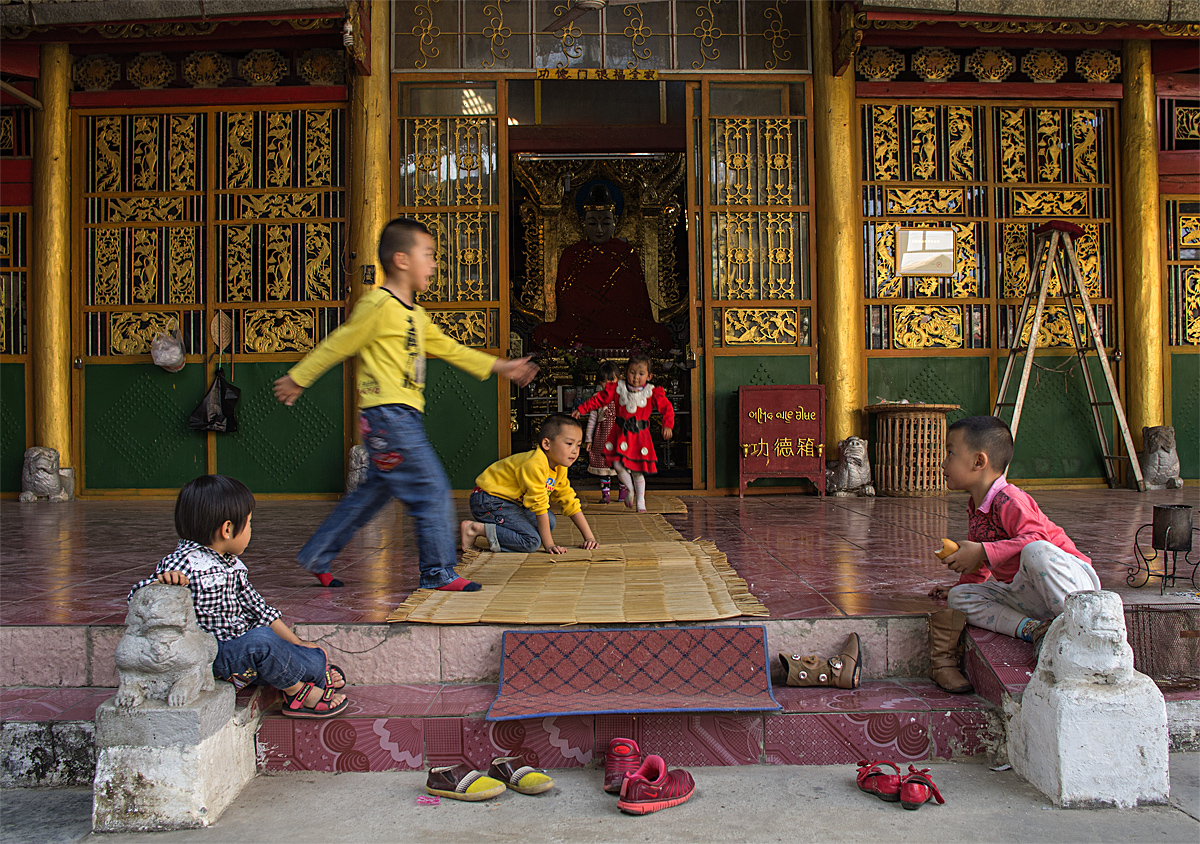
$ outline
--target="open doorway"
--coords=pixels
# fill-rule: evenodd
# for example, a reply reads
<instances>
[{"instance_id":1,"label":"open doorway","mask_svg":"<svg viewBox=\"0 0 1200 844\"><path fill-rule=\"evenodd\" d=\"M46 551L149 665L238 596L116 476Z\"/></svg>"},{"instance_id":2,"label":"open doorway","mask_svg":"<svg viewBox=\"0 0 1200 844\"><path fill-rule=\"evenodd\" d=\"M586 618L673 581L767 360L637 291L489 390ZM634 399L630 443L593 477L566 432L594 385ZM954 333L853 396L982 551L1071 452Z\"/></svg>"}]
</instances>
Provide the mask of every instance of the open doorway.
<instances>
[{"instance_id":1,"label":"open doorway","mask_svg":"<svg viewBox=\"0 0 1200 844\"><path fill-rule=\"evenodd\" d=\"M509 85L511 329L515 351L536 354L543 372L533 384L513 394L513 450L532 448L541 420L551 413L570 410L594 392L601 363L611 360L622 367L631 353L642 352L653 358L654 382L664 388L676 411L675 438L664 443L657 414L650 428L658 458L657 487L691 488L693 479L691 366L695 344L689 320L684 84L680 82L512 80ZM585 454L570 475L573 483L590 486Z\"/></svg>"}]
</instances>

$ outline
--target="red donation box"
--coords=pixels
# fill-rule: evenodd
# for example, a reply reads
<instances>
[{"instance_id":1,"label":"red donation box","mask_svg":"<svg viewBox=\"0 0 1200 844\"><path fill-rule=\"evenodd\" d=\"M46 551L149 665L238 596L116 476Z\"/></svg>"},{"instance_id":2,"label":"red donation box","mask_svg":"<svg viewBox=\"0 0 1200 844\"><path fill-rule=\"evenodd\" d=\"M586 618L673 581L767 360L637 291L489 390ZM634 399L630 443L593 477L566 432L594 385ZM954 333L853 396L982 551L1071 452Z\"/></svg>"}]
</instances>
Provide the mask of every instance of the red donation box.
<instances>
[{"instance_id":1,"label":"red donation box","mask_svg":"<svg viewBox=\"0 0 1200 844\"><path fill-rule=\"evenodd\" d=\"M758 478L769 477L807 478L815 484L821 497L825 495L825 469L824 440L825 398L823 385L793 385L789 386L743 386L738 389L739 422L738 427L739 497L743 497L748 483Z\"/></svg>"}]
</instances>

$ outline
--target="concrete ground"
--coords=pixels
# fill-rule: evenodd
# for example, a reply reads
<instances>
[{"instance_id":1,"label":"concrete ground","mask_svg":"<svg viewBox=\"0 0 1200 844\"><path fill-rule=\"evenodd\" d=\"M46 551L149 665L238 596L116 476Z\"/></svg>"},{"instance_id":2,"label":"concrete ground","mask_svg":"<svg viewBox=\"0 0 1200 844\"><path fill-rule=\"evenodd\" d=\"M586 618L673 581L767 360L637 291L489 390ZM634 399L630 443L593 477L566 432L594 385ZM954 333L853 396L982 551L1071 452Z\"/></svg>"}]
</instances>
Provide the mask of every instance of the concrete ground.
<instances>
[{"instance_id":1,"label":"concrete ground","mask_svg":"<svg viewBox=\"0 0 1200 844\"><path fill-rule=\"evenodd\" d=\"M929 804L912 813L857 791L853 767L795 767L766 765L692 769L698 788L689 803L645 817L626 816L617 810L615 797L603 793L595 768L554 771L557 787L535 798L509 792L490 802L471 804L444 800L437 806L417 805L425 773L325 774L293 773L255 778L212 828L168 833L89 835L91 792L79 789L49 790L16 789L0 792L0 840L6 844L55 844L87 840L99 844L129 844L291 842L471 842L795 842L820 841L955 842L1200 842L1200 752L1171 756L1172 804L1131 810L1059 810L1011 771L995 772L981 763L935 763L931 774L948 802L944 805Z\"/></svg>"}]
</instances>

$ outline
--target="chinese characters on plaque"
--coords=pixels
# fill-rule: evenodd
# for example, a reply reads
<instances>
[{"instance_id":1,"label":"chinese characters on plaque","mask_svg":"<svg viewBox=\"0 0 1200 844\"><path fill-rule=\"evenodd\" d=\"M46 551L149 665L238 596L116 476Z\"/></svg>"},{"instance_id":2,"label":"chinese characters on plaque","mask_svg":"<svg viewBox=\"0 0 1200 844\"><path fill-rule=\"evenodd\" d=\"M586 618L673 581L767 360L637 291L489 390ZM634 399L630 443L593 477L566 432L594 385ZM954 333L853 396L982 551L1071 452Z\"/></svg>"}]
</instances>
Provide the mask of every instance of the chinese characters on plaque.
<instances>
[{"instance_id":1,"label":"chinese characters on plaque","mask_svg":"<svg viewBox=\"0 0 1200 844\"><path fill-rule=\"evenodd\" d=\"M812 481L821 496L825 494L824 416L824 385L793 385L789 386L743 386L738 389L739 422L738 435L739 495L743 496L749 481L764 477L806 478Z\"/></svg>"}]
</instances>

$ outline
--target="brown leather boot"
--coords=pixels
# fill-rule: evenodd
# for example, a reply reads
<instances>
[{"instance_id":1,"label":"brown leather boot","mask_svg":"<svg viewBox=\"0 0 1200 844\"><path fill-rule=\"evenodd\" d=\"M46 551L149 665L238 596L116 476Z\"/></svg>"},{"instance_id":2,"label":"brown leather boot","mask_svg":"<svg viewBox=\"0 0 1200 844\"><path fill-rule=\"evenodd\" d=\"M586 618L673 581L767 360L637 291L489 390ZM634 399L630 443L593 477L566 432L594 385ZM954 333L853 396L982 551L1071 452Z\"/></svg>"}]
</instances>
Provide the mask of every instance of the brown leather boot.
<instances>
[{"instance_id":1,"label":"brown leather boot","mask_svg":"<svg viewBox=\"0 0 1200 844\"><path fill-rule=\"evenodd\" d=\"M786 684L790 686L830 686L843 689L855 689L859 687L861 675L861 645L858 633L851 633L843 645L840 655L827 659L812 655L807 656L779 654L780 663L784 672Z\"/></svg>"},{"instance_id":2,"label":"brown leather boot","mask_svg":"<svg viewBox=\"0 0 1200 844\"><path fill-rule=\"evenodd\" d=\"M949 693L960 694L974 691L971 683L959 670L960 639L966 623L965 613L957 610L946 609L931 614L929 621L931 664L930 678L940 687Z\"/></svg>"}]
</instances>

